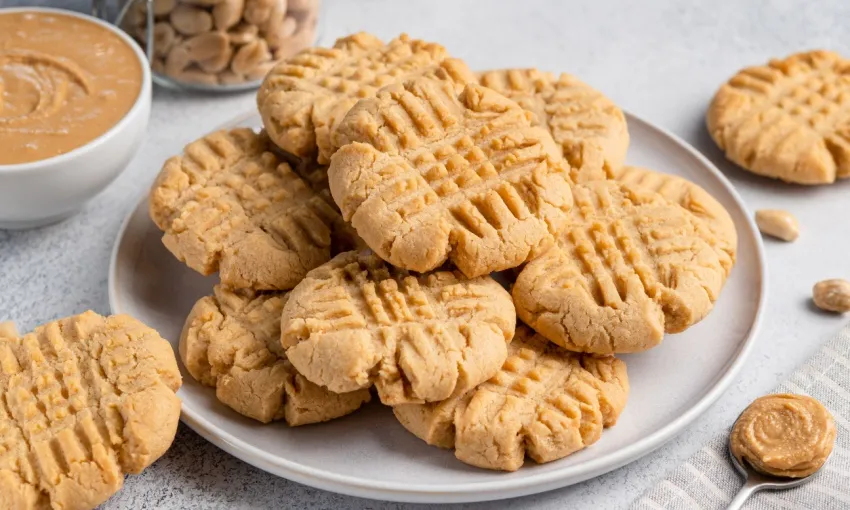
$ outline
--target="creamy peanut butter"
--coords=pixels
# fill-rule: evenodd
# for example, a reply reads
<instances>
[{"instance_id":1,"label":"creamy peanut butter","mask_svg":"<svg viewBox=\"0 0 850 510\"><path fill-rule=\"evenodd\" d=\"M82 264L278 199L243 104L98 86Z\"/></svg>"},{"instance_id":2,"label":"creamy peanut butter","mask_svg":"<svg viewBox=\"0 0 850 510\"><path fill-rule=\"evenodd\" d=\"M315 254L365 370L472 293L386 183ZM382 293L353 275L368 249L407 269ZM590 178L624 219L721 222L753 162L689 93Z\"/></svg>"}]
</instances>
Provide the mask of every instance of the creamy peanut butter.
<instances>
[{"instance_id":1,"label":"creamy peanut butter","mask_svg":"<svg viewBox=\"0 0 850 510\"><path fill-rule=\"evenodd\" d=\"M820 469L832 451L836 435L834 419L827 409L817 400L807 396L788 394L776 394L762 397L756 400L747 408L734 425L730 441L731 452L743 465L744 460L760 472L776 476L798 478L806 477Z\"/></svg>"},{"instance_id":2,"label":"creamy peanut butter","mask_svg":"<svg viewBox=\"0 0 850 510\"><path fill-rule=\"evenodd\" d=\"M126 41L103 26L77 17L49 12L0 12L0 165L33 162L66 153L87 143L108 131L131 109L140 92L143 74L139 59Z\"/></svg>"}]
</instances>

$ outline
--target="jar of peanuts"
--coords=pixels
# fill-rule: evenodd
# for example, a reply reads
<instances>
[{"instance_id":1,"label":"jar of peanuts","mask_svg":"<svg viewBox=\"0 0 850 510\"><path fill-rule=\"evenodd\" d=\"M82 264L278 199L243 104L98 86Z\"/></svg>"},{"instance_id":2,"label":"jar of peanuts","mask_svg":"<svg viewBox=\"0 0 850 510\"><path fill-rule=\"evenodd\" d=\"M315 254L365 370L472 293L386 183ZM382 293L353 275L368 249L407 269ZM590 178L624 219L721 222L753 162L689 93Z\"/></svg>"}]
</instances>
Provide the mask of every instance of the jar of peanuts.
<instances>
[{"instance_id":1,"label":"jar of peanuts","mask_svg":"<svg viewBox=\"0 0 850 510\"><path fill-rule=\"evenodd\" d=\"M147 50L155 82L162 85L190 89L225 91L245 90L258 87L266 73L278 62L314 44L317 37L317 24L319 17L319 0L127 0L118 13L117 23Z\"/></svg>"}]
</instances>

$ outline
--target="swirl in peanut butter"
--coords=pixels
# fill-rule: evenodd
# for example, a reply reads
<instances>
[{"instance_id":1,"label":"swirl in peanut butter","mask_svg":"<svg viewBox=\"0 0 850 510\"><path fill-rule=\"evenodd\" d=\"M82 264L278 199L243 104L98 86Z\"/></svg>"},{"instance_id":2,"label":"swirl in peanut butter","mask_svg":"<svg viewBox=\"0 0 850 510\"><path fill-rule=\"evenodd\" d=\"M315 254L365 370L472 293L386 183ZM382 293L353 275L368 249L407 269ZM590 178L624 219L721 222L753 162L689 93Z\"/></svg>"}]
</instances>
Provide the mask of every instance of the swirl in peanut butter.
<instances>
[{"instance_id":1,"label":"swirl in peanut butter","mask_svg":"<svg viewBox=\"0 0 850 510\"><path fill-rule=\"evenodd\" d=\"M832 451L836 435L834 419L827 409L817 400L807 396L788 394L776 394L758 398L747 408L734 425L730 442L732 454L743 464L748 463L756 470L766 474L783 477L802 478L810 475L820 469Z\"/></svg>"},{"instance_id":2,"label":"swirl in peanut butter","mask_svg":"<svg viewBox=\"0 0 850 510\"><path fill-rule=\"evenodd\" d=\"M68 152L93 140L110 129L131 109L140 92L142 79L141 66L132 48L116 34L98 24L76 17L48 12L0 12L0 148L0 165L23 163L45 159Z\"/></svg>"}]
</instances>

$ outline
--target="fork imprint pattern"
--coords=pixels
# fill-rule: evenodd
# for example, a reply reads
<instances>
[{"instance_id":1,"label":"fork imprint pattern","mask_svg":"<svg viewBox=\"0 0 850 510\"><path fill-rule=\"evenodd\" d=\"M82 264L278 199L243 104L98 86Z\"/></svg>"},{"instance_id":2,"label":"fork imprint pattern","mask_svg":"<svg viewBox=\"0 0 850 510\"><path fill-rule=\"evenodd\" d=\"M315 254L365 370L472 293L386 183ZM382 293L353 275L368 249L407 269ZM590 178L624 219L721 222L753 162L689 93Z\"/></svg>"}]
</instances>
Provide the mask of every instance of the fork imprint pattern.
<instances>
[{"instance_id":1,"label":"fork imprint pattern","mask_svg":"<svg viewBox=\"0 0 850 510\"><path fill-rule=\"evenodd\" d=\"M726 272L720 261L716 238L706 230L699 228L698 219L681 207L649 189L611 181L599 181L574 188L575 203L570 227L560 236L557 247L527 264L520 273L512 290L519 317L545 337L573 351L606 354L644 351L660 343L665 332L680 332L705 317L711 309L725 281Z\"/></svg>"},{"instance_id":2,"label":"fork imprint pattern","mask_svg":"<svg viewBox=\"0 0 850 510\"><path fill-rule=\"evenodd\" d=\"M564 225L571 203L570 170L550 135L543 129L530 126L530 114L500 94L477 85L468 85L459 96L450 84L423 78L385 88L374 98L360 102L343 120L335 134L337 143L342 146L333 159L329 172L331 191L345 219L350 220L363 240L384 259L407 270L428 271L451 259L466 276L473 277L515 267L549 247Z\"/></svg>"},{"instance_id":3,"label":"fork imprint pattern","mask_svg":"<svg viewBox=\"0 0 850 510\"><path fill-rule=\"evenodd\" d=\"M292 291L283 311L281 340L287 355L297 370L312 382L339 393L353 391L375 385L382 402L389 405L404 403L442 400L457 390L471 387L491 377L506 358L506 343L511 339L515 325L515 311L508 293L490 277L467 279L458 274L445 271L416 276L389 266L372 254L349 252L310 272L305 280Z\"/></svg>"}]
</instances>

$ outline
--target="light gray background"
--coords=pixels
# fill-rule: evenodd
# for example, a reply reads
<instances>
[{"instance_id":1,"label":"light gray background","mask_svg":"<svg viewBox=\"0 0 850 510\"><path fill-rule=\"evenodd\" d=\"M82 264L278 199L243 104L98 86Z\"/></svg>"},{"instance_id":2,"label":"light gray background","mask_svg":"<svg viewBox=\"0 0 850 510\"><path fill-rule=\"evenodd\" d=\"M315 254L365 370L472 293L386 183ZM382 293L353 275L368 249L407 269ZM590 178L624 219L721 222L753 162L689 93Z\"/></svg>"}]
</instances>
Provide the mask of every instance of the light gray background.
<instances>
[{"instance_id":1,"label":"light gray background","mask_svg":"<svg viewBox=\"0 0 850 510\"><path fill-rule=\"evenodd\" d=\"M740 67L804 49L827 48L847 53L850 3L843 0L719 0L688 2L677 0L613 1L463 0L325 0L322 42L362 29L388 39L402 32L441 43L475 69L527 66L575 74L607 94L622 107L675 132L710 157L738 188L750 208L784 208L793 211L802 223L802 236L795 245L766 241L771 286L764 326L744 373L720 401L681 436L653 454L626 467L583 484L545 494L503 502L503 507L541 509L622 508L726 426L751 399L770 390L841 326L843 319L814 311L809 301L812 283L829 277L850 277L850 181L821 189L787 186L752 177L726 163L704 131L704 111L716 87ZM49 320L90 309L109 313L106 290L108 257L121 221L147 187L164 160L192 139L254 106L253 94L222 96L177 94L157 88L147 142L125 173L79 215L58 225L25 232L0 231L0 319L13 319L23 331ZM104 506L110 509L183 508L415 508L410 506L355 499L316 490L265 474L213 447L183 426L170 452L140 476L128 477L125 488ZM85 8L79 0L30 2L0 0L0 6L40 3ZM493 508L492 502L458 508Z\"/></svg>"}]
</instances>

